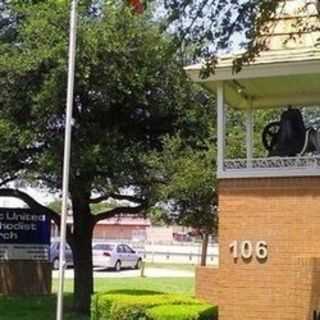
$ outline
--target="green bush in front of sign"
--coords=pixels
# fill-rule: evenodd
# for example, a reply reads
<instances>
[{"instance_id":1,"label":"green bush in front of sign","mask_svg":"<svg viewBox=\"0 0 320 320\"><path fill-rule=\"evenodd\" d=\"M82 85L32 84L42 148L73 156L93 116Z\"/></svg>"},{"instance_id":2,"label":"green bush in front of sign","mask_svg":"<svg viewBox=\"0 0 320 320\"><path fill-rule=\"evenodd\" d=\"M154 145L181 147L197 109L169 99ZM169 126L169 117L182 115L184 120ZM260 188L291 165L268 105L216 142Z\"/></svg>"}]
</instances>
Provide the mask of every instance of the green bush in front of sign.
<instances>
[{"instance_id":1,"label":"green bush in front of sign","mask_svg":"<svg viewBox=\"0 0 320 320\"><path fill-rule=\"evenodd\" d=\"M122 290L120 291L112 291L105 293L100 293L95 295L92 300L92 310L91 319L94 320L178 320L212 320L217 312L215 307L211 306L191 297L178 294L169 294L151 291L129 290Z\"/></svg>"}]
</instances>

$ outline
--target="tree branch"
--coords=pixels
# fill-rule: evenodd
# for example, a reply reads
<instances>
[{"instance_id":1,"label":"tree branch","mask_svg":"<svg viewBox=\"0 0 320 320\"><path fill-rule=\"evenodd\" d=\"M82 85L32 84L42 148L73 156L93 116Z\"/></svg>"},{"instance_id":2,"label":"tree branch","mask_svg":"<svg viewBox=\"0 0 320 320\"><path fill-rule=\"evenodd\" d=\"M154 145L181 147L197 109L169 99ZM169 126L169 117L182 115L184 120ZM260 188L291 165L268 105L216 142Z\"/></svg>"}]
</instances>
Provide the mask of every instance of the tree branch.
<instances>
[{"instance_id":1,"label":"tree branch","mask_svg":"<svg viewBox=\"0 0 320 320\"><path fill-rule=\"evenodd\" d=\"M94 198L92 198L89 200L90 204L96 204L101 202L104 201L108 200L110 197L110 195L104 195Z\"/></svg>"},{"instance_id":2,"label":"tree branch","mask_svg":"<svg viewBox=\"0 0 320 320\"><path fill-rule=\"evenodd\" d=\"M0 189L0 197L13 197L21 200L27 204L31 209L35 211L36 214L44 214L46 215L55 222L57 226L60 226L61 221L60 216L60 215L53 210L45 206L44 206L38 202L33 198L26 193L17 189L2 188L4 189Z\"/></svg>"},{"instance_id":3,"label":"tree branch","mask_svg":"<svg viewBox=\"0 0 320 320\"><path fill-rule=\"evenodd\" d=\"M145 200L134 196L124 195L112 193L111 194L105 195L103 195L99 197L90 199L90 203L93 204L99 203L103 201L105 201L111 198L117 200L124 200L140 204L141 202L142 204Z\"/></svg>"},{"instance_id":4,"label":"tree branch","mask_svg":"<svg viewBox=\"0 0 320 320\"><path fill-rule=\"evenodd\" d=\"M116 194L111 194L111 198L115 199L116 200L125 200L136 203L141 204L145 201L145 200L138 197L126 195Z\"/></svg>"},{"instance_id":5,"label":"tree branch","mask_svg":"<svg viewBox=\"0 0 320 320\"><path fill-rule=\"evenodd\" d=\"M146 210L146 206L145 204L141 204L141 205L133 207L119 207L106 211L99 213L98 214L94 216L94 222L95 224L100 221L106 219L111 218L120 214L137 214L141 213L145 208Z\"/></svg>"},{"instance_id":6,"label":"tree branch","mask_svg":"<svg viewBox=\"0 0 320 320\"><path fill-rule=\"evenodd\" d=\"M18 178L15 176L11 176L13 177L10 177L1 181L0 183L0 187L5 185L10 182L15 180L16 179Z\"/></svg>"}]
</instances>

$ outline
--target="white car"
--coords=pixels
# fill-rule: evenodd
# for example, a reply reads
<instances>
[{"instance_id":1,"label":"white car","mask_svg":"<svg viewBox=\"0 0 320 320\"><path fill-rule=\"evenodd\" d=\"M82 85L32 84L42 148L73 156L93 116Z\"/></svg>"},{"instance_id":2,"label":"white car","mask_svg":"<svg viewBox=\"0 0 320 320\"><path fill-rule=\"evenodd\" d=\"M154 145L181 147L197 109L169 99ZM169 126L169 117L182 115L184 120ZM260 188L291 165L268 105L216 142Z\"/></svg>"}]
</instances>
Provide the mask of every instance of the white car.
<instances>
[{"instance_id":1,"label":"white car","mask_svg":"<svg viewBox=\"0 0 320 320\"><path fill-rule=\"evenodd\" d=\"M106 243L102 242L93 244L93 266L96 267L113 268L117 271L119 271L123 268L133 268L140 269L142 265L142 257L135 252L132 248L125 244L120 244Z\"/></svg>"}]
</instances>

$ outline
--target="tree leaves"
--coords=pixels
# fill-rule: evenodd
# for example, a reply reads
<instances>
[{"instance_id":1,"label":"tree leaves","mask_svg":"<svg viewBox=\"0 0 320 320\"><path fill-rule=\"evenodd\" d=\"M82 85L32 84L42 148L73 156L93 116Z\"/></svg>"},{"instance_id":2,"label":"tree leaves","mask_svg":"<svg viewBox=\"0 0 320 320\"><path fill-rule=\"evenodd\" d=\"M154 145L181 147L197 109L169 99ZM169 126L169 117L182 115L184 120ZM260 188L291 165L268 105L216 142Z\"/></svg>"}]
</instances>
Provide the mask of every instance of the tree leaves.
<instances>
[{"instance_id":1,"label":"tree leaves","mask_svg":"<svg viewBox=\"0 0 320 320\"><path fill-rule=\"evenodd\" d=\"M86 1L81 4L80 9L76 63L71 180L71 191L81 185L90 192L110 192L131 186L144 195L150 191L146 182L150 180L145 170L144 154L153 150L161 151L163 136L172 135L184 124L188 110L194 109L194 102L190 100L190 84L181 68L169 39L162 36L157 25L150 22L147 17L134 15L128 7L115 3L110 7L108 2L100 2L99 10L91 11L95 3ZM19 17L15 26L16 39L3 39L0 46L4 58L0 58L0 82L4 84L1 102L6 111L6 117L21 130L31 133L30 139L33 146L40 147L30 158L29 179L32 175L39 181L46 181L47 186L56 192L60 187L64 137L68 34L68 4L55 1L38 1L36 2L12 2L7 9L13 17Z\"/></svg>"}]
</instances>

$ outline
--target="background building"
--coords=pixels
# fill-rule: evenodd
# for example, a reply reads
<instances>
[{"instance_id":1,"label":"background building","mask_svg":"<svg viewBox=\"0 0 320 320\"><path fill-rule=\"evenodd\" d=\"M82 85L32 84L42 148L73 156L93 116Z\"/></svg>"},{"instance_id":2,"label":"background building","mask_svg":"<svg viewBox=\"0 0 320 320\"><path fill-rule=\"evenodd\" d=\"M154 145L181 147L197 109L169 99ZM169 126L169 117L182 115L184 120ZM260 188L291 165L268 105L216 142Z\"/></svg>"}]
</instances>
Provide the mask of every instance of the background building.
<instances>
[{"instance_id":1,"label":"background building","mask_svg":"<svg viewBox=\"0 0 320 320\"><path fill-rule=\"evenodd\" d=\"M151 223L149 219L133 216L125 215L121 215L121 216L103 220L98 222L94 229L93 239L102 239L117 240L117 239L133 241L145 241L147 238L147 230L151 227Z\"/></svg>"}]
</instances>

